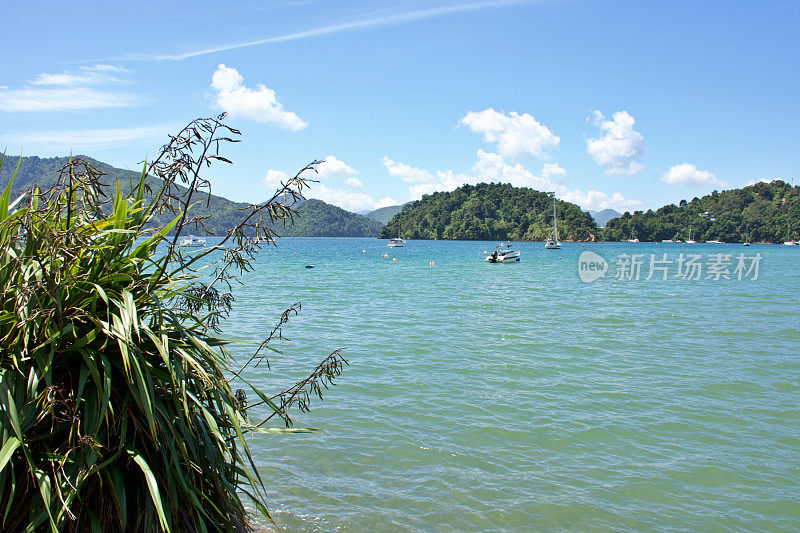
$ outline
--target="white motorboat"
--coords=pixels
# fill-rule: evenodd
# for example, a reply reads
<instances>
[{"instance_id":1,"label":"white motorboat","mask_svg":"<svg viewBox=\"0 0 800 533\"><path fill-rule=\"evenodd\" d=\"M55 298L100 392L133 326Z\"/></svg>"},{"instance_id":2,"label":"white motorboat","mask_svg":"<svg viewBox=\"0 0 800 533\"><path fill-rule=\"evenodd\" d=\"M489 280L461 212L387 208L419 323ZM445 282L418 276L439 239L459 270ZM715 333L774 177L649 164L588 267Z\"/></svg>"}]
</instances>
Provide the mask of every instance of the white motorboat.
<instances>
[{"instance_id":1,"label":"white motorboat","mask_svg":"<svg viewBox=\"0 0 800 533\"><path fill-rule=\"evenodd\" d=\"M673 243L676 242L671 239L664 239L660 241L663 243Z\"/></svg>"},{"instance_id":2,"label":"white motorboat","mask_svg":"<svg viewBox=\"0 0 800 533\"><path fill-rule=\"evenodd\" d=\"M521 253L516 250L512 250L509 244L501 243L497 245L495 250L486 257L485 261L491 263L502 263L519 262Z\"/></svg>"},{"instance_id":3,"label":"white motorboat","mask_svg":"<svg viewBox=\"0 0 800 533\"><path fill-rule=\"evenodd\" d=\"M392 238L394 239L389 239L387 246L391 248L398 247L404 247L404 245L406 241L400 238Z\"/></svg>"},{"instance_id":4,"label":"white motorboat","mask_svg":"<svg viewBox=\"0 0 800 533\"><path fill-rule=\"evenodd\" d=\"M547 240L545 244L545 249L561 249L561 244L558 239L557 223L556 208L556 201L554 193L553 195L553 231L551 236Z\"/></svg>"},{"instance_id":5,"label":"white motorboat","mask_svg":"<svg viewBox=\"0 0 800 533\"><path fill-rule=\"evenodd\" d=\"M201 238L191 235L183 239L178 244L183 247L202 247L206 245L205 239Z\"/></svg>"}]
</instances>

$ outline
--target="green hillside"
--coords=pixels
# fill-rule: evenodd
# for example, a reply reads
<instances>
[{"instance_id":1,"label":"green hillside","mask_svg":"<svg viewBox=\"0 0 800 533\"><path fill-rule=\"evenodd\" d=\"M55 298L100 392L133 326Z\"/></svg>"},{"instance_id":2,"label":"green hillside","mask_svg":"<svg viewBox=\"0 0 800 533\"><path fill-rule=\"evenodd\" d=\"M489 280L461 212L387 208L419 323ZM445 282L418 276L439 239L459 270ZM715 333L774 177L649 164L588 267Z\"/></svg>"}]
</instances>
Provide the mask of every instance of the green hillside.
<instances>
[{"instance_id":1,"label":"green hillside","mask_svg":"<svg viewBox=\"0 0 800 533\"><path fill-rule=\"evenodd\" d=\"M794 187L780 180L769 183L760 183L740 189L734 189L720 192L716 191L709 195L694 199L684 205L677 206L673 204L662 207L655 211L627 213L609 221L603 233L604 240L618 241L630 238L631 232L642 241L660 241L666 239L686 239L692 227L692 238L698 242L715 239L725 242L743 242L748 226L750 233L749 238L750 242L783 242L787 236L787 223L791 224L793 240L800 237L800 187Z\"/></svg>"},{"instance_id":2,"label":"green hillside","mask_svg":"<svg viewBox=\"0 0 800 533\"><path fill-rule=\"evenodd\" d=\"M391 219L403 209L403 205L397 205L393 206L389 206L381 208L375 210L365 214L366 217L378 221L383 225L387 224Z\"/></svg>"},{"instance_id":3,"label":"green hillside","mask_svg":"<svg viewBox=\"0 0 800 533\"><path fill-rule=\"evenodd\" d=\"M381 227L381 223L347 211L318 200L308 200L297 207L298 217L295 218L295 225L276 228L280 236L292 236L327 237L331 236L352 237L377 237ZM243 217L241 209L248 206L244 203L234 202L224 198L206 193L195 197L197 202L192 208L191 213L196 216L211 216L203 225L213 234L219 235L224 233ZM45 188L55 183L59 171L68 161L68 157L41 158L32 156L23 158L14 183L14 193L20 193L35 184ZM128 189L131 180L138 180L141 170L130 170L120 169L86 156L74 156L83 159L106 174L101 180L110 187L120 181L124 189ZM0 187L6 187L20 157L7 157L0 172ZM160 180L149 177L148 183L156 192L160 187ZM156 220L159 225L167 222L167 214Z\"/></svg>"},{"instance_id":4,"label":"green hillside","mask_svg":"<svg viewBox=\"0 0 800 533\"><path fill-rule=\"evenodd\" d=\"M380 222L345 210L316 199L308 199L296 209L300 217L295 219L295 225L277 230L281 236L330 237L378 237L382 226Z\"/></svg>"},{"instance_id":5,"label":"green hillside","mask_svg":"<svg viewBox=\"0 0 800 533\"><path fill-rule=\"evenodd\" d=\"M527 188L514 187L509 184L491 183L482 183L475 186L466 185L450 192L439 192L423 196L421 200L406 205L381 231L381 238L401 237L419 239L500 240L545 240L552 231L552 200L546 193ZM584 212L575 204L557 200L556 205L560 238L566 241L579 241L590 240L599 234L599 229L589 213Z\"/></svg>"}]
</instances>

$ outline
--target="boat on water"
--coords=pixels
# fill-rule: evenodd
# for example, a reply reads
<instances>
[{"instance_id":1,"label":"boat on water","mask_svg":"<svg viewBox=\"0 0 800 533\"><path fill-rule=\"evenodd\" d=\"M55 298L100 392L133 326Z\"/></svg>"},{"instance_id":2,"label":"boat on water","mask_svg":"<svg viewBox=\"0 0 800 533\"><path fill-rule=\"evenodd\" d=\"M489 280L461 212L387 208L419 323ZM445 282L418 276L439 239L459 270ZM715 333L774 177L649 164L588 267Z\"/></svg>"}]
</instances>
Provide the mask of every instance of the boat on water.
<instances>
[{"instance_id":1,"label":"boat on water","mask_svg":"<svg viewBox=\"0 0 800 533\"><path fill-rule=\"evenodd\" d=\"M790 222L787 222L787 239L788 240L783 243L784 246L795 246L800 245L800 243L796 240L792 240L790 237Z\"/></svg>"},{"instance_id":2,"label":"boat on water","mask_svg":"<svg viewBox=\"0 0 800 533\"><path fill-rule=\"evenodd\" d=\"M206 240L192 235L190 235L179 242L179 246L186 247L202 247L206 245Z\"/></svg>"},{"instance_id":3,"label":"boat on water","mask_svg":"<svg viewBox=\"0 0 800 533\"><path fill-rule=\"evenodd\" d=\"M630 238L626 241L629 243L639 243L640 241L639 239L635 237L633 228L632 227L631 234L631 238Z\"/></svg>"},{"instance_id":4,"label":"boat on water","mask_svg":"<svg viewBox=\"0 0 800 533\"><path fill-rule=\"evenodd\" d=\"M710 244L724 244L724 242L714 239L716 240L711 240L705 241L705 243Z\"/></svg>"},{"instance_id":5,"label":"boat on water","mask_svg":"<svg viewBox=\"0 0 800 533\"><path fill-rule=\"evenodd\" d=\"M749 237L749 226L747 226L746 229L745 237L744 241L743 246L750 246Z\"/></svg>"},{"instance_id":6,"label":"boat on water","mask_svg":"<svg viewBox=\"0 0 800 533\"><path fill-rule=\"evenodd\" d=\"M388 240L387 246L391 248L398 247L404 247L406 241L400 238L393 238Z\"/></svg>"},{"instance_id":7,"label":"boat on water","mask_svg":"<svg viewBox=\"0 0 800 533\"><path fill-rule=\"evenodd\" d=\"M553 195L553 231L551 236L547 240L545 244L545 249L561 249L561 244L558 239L557 225L556 208L556 202L555 195Z\"/></svg>"},{"instance_id":8,"label":"boat on water","mask_svg":"<svg viewBox=\"0 0 800 533\"><path fill-rule=\"evenodd\" d=\"M664 239L660 241L663 243L673 243L676 242L671 239Z\"/></svg>"},{"instance_id":9,"label":"boat on water","mask_svg":"<svg viewBox=\"0 0 800 533\"><path fill-rule=\"evenodd\" d=\"M689 235L686 241L684 242L687 244L697 244L697 242L691 238L691 235L692 229L690 226L689 231Z\"/></svg>"},{"instance_id":10,"label":"boat on water","mask_svg":"<svg viewBox=\"0 0 800 533\"><path fill-rule=\"evenodd\" d=\"M519 262L521 253L516 250L512 250L510 244L501 243L497 245L495 250L486 257L485 261L491 263L502 263Z\"/></svg>"}]
</instances>

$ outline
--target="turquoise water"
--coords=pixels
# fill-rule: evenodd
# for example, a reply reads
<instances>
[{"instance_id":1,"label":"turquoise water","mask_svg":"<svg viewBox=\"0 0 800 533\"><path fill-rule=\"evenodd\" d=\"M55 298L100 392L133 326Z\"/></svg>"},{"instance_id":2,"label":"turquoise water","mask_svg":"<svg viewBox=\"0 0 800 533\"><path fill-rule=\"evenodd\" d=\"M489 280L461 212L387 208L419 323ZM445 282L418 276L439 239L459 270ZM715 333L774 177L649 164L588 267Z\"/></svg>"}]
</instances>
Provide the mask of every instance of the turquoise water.
<instances>
[{"instance_id":1,"label":"turquoise water","mask_svg":"<svg viewBox=\"0 0 800 533\"><path fill-rule=\"evenodd\" d=\"M324 428L323 434L253 435L251 442L279 531L501 531L542 530L797 530L800 513L800 320L800 249L774 246L647 244L565 244L561 250L546 251L541 243L519 243L521 263L493 265L482 260L494 243L409 241L405 248L392 250L376 239L282 239L277 249L265 250L237 293L235 312L225 326L225 334L254 340L268 333L280 311L299 300L303 309L283 330L289 340L275 344L286 353L271 359L272 370L259 366L249 376L272 392L300 378L335 348L344 348L350 365L321 403L315 401L311 413L296 416L296 425ZM758 280L693 280L671 278L620 282L609 276L587 284L578 278L578 255L591 249L612 263L622 253L645 253L645 271L650 252L675 257L680 252L762 255Z\"/></svg>"}]
</instances>

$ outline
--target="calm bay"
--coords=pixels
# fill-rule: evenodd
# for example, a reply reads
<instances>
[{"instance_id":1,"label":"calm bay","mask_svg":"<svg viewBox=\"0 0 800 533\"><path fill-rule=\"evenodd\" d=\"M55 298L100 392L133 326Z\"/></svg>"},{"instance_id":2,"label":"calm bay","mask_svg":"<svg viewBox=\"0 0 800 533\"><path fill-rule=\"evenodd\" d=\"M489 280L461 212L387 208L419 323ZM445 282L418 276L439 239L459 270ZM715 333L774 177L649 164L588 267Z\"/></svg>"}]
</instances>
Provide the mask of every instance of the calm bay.
<instances>
[{"instance_id":1,"label":"calm bay","mask_svg":"<svg viewBox=\"0 0 800 533\"><path fill-rule=\"evenodd\" d=\"M250 440L278 531L335 531L705 530L785 530L797 527L800 492L800 320L800 248L771 245L594 244L564 243L562 250L545 250L542 243L514 243L523 255L519 264L487 264L483 259L495 242L409 241L404 248L389 249L378 239L283 239L263 251L238 288L233 314L224 324L224 336L255 341L267 336L281 311L300 300L303 309L282 330L287 340L273 344L282 351L246 376L272 393L305 376L329 352L341 347L350 364L322 403L314 400L310 414L296 414L296 426L323 428L321 434L253 435ZM681 252L708 255L761 257L757 279L681 279L674 263L664 281L660 272L647 281L650 253L675 261ZM589 249L613 265L621 254L644 254L640 280L616 280L612 274L587 284L578 277L578 256ZM231 348L240 358L248 355L249 345Z\"/></svg>"}]
</instances>

